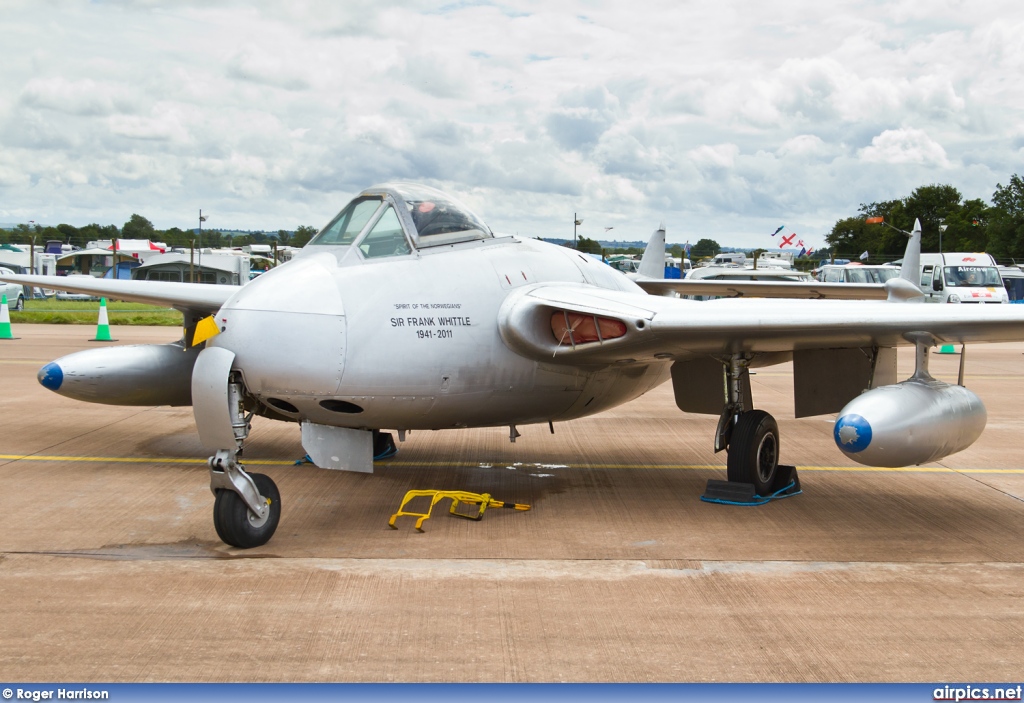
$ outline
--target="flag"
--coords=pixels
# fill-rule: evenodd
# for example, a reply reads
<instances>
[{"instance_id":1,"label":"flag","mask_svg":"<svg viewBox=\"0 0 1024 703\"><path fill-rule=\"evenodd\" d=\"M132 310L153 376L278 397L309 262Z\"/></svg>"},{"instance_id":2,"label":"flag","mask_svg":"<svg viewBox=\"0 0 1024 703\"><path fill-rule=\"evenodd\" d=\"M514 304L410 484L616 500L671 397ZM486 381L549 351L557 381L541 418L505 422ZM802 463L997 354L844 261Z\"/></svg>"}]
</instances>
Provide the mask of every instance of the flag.
<instances>
[{"instance_id":1,"label":"flag","mask_svg":"<svg viewBox=\"0 0 1024 703\"><path fill-rule=\"evenodd\" d=\"M806 256L808 253L806 248L802 248L799 254L798 253L798 258Z\"/></svg>"},{"instance_id":2,"label":"flag","mask_svg":"<svg viewBox=\"0 0 1024 703\"><path fill-rule=\"evenodd\" d=\"M807 256L811 256L811 255L815 250L812 248L811 248L807 250Z\"/></svg>"},{"instance_id":3,"label":"flag","mask_svg":"<svg viewBox=\"0 0 1024 703\"><path fill-rule=\"evenodd\" d=\"M799 239L797 245L801 247L805 247L805 245L803 241Z\"/></svg>"},{"instance_id":4,"label":"flag","mask_svg":"<svg viewBox=\"0 0 1024 703\"><path fill-rule=\"evenodd\" d=\"M870 217L865 219L865 223L870 224L880 224L884 222L884 217Z\"/></svg>"},{"instance_id":5,"label":"flag","mask_svg":"<svg viewBox=\"0 0 1024 703\"><path fill-rule=\"evenodd\" d=\"M780 232L786 226L782 225L781 225L773 232L771 236L774 236Z\"/></svg>"},{"instance_id":6,"label":"flag","mask_svg":"<svg viewBox=\"0 0 1024 703\"><path fill-rule=\"evenodd\" d=\"M869 251L865 251L860 255L859 259L863 261L863 260L867 260L869 256Z\"/></svg>"}]
</instances>

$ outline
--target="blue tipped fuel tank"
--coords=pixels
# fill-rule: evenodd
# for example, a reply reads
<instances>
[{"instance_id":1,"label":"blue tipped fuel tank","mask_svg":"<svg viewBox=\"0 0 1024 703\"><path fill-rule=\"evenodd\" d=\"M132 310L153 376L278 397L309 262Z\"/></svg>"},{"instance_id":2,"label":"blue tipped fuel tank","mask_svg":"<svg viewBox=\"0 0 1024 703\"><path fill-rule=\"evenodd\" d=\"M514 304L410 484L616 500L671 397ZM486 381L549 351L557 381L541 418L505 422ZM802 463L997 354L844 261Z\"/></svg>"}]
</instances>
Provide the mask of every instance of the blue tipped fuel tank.
<instances>
[{"instance_id":1,"label":"blue tipped fuel tank","mask_svg":"<svg viewBox=\"0 0 1024 703\"><path fill-rule=\"evenodd\" d=\"M70 354L42 367L36 376L41 385L61 395L83 401L118 405L191 405L191 373L200 347L187 350L179 344L104 347Z\"/></svg>"},{"instance_id":2,"label":"blue tipped fuel tank","mask_svg":"<svg viewBox=\"0 0 1024 703\"><path fill-rule=\"evenodd\" d=\"M986 409L977 395L962 386L949 384L929 378L913 378L904 382L867 391L848 403L840 413L834 427L834 439L839 449L849 458L863 465L882 467L903 467L933 462L965 449L976 441L984 429L987 419Z\"/></svg>"}]
</instances>

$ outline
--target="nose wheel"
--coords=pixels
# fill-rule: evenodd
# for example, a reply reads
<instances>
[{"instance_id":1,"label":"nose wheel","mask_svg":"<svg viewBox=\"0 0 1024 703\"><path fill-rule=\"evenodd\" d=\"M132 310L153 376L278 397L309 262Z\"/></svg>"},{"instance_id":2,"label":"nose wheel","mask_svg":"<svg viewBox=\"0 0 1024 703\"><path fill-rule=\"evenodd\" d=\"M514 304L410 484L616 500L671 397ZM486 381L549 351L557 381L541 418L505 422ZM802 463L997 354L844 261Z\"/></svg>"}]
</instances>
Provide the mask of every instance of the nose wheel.
<instances>
[{"instance_id":1,"label":"nose wheel","mask_svg":"<svg viewBox=\"0 0 1024 703\"><path fill-rule=\"evenodd\" d=\"M272 479L264 474L255 473L249 474L235 459L233 452L221 451L210 459L211 490L216 495L213 514L215 530L222 541L231 546L244 549L261 546L271 539L280 521L281 505L280 493Z\"/></svg>"},{"instance_id":2,"label":"nose wheel","mask_svg":"<svg viewBox=\"0 0 1024 703\"><path fill-rule=\"evenodd\" d=\"M250 475L267 507L264 515L255 514L238 494L230 490L222 489L217 491L213 513L215 530L223 542L235 547L245 549L261 546L270 540L277 528L280 518L281 506L280 495L274 482L266 475L255 473Z\"/></svg>"}]
</instances>

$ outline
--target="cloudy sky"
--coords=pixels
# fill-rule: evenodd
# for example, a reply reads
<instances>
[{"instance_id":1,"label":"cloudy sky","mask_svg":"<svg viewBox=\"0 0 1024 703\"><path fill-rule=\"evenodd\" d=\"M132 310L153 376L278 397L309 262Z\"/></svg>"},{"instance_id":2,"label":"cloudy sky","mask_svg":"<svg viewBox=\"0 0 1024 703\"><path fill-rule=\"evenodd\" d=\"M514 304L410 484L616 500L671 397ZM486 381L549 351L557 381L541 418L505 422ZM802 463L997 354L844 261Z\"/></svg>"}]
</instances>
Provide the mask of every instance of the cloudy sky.
<instances>
[{"instance_id":1,"label":"cloudy sky","mask_svg":"<svg viewBox=\"0 0 1024 703\"><path fill-rule=\"evenodd\" d=\"M504 1L489 2L137 2L4 0L0 26L0 222L123 223L136 211L161 227L194 226L199 207L211 216L206 226L274 230L306 224L321 226L358 190L386 180L422 180L467 201L496 231L571 238L573 213L582 217L584 236L641 239L664 220L671 242L713 237L726 246L763 246L779 224L818 245L837 218L853 215L860 203L908 195L918 185L949 182L966 196L989 200L997 184L1024 170L1024 12L1016 2L913 0L902 2L694 2Z\"/></svg>"}]
</instances>

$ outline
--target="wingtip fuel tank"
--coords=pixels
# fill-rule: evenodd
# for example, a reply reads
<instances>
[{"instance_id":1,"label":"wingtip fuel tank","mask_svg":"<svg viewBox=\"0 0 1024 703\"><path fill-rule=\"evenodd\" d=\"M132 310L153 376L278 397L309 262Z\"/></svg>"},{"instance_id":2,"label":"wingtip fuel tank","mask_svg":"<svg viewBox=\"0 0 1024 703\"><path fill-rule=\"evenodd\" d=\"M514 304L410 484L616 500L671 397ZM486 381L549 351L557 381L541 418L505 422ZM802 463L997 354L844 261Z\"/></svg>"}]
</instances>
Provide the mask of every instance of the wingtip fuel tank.
<instances>
[{"instance_id":1,"label":"wingtip fuel tank","mask_svg":"<svg viewBox=\"0 0 1024 703\"><path fill-rule=\"evenodd\" d=\"M834 427L834 439L838 448L850 459L864 465L882 467L898 467L918 465L938 460L967 448L976 441L984 429L987 419L987 412L978 396L962 386L949 384L932 379L911 379L902 383L881 387L865 392L847 404L839 414Z\"/></svg>"},{"instance_id":2,"label":"wingtip fuel tank","mask_svg":"<svg viewBox=\"0 0 1024 703\"><path fill-rule=\"evenodd\" d=\"M191 404L190 378L199 348L187 350L180 344L132 345L99 348L73 353L43 366L37 374L37 379L42 386L63 396L88 402L119 405L164 405L179 406Z\"/></svg>"}]
</instances>

